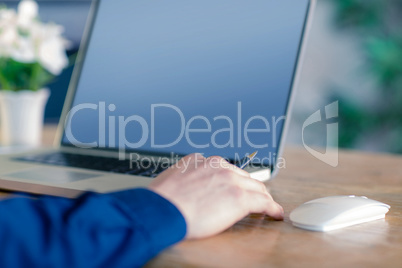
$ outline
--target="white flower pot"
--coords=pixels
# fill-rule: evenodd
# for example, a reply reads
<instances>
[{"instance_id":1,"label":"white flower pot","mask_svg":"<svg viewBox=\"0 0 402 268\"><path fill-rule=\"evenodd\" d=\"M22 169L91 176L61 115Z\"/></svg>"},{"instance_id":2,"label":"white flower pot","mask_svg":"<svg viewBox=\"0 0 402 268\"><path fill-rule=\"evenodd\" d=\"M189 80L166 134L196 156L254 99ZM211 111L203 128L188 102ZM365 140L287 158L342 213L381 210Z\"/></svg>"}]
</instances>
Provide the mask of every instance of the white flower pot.
<instances>
[{"instance_id":1,"label":"white flower pot","mask_svg":"<svg viewBox=\"0 0 402 268\"><path fill-rule=\"evenodd\" d=\"M26 90L15 92L0 90L0 117L1 139L2 146L20 146L35 147L41 145L41 140L44 117L44 111L50 92L48 89L42 89L38 91L32 91Z\"/></svg>"}]
</instances>

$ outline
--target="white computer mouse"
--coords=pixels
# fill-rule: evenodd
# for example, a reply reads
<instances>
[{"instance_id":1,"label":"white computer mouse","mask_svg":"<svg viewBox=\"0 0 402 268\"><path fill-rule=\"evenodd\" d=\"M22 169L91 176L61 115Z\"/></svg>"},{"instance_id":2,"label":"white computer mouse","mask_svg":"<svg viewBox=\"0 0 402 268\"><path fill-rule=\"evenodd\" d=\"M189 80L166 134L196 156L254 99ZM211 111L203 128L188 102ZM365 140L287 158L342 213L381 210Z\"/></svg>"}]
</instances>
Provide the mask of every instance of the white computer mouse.
<instances>
[{"instance_id":1,"label":"white computer mouse","mask_svg":"<svg viewBox=\"0 0 402 268\"><path fill-rule=\"evenodd\" d=\"M353 225L384 218L390 207L389 205L373 200L363 196L355 196L334 196L321 198L310 201L303 204L298 207L290 213L290 219L294 226L313 231L329 231Z\"/></svg>"}]
</instances>

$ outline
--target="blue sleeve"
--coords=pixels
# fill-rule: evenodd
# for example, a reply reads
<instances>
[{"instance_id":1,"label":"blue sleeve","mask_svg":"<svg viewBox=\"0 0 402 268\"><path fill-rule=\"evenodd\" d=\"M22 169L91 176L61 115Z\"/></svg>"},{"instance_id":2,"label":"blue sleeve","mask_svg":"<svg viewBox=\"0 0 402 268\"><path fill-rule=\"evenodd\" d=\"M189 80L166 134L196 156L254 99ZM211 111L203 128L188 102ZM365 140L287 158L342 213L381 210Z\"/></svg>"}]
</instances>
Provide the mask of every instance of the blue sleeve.
<instances>
[{"instance_id":1,"label":"blue sleeve","mask_svg":"<svg viewBox=\"0 0 402 268\"><path fill-rule=\"evenodd\" d=\"M0 202L0 267L4 268L9 267L138 267L143 265L151 258L165 248L183 239L186 233L186 224L182 215L175 206L165 199L153 192L145 189L134 189L108 194L87 193L77 199L69 199L57 197L45 197L37 199L21 198L6 199Z\"/></svg>"}]
</instances>

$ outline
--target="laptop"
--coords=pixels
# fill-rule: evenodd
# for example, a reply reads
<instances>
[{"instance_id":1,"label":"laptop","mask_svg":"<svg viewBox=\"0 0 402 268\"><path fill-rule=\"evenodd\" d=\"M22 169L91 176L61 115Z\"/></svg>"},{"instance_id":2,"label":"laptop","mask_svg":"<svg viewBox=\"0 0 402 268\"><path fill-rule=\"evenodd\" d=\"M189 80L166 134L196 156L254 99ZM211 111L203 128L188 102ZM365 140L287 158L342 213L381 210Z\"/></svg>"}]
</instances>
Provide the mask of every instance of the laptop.
<instances>
[{"instance_id":1,"label":"laptop","mask_svg":"<svg viewBox=\"0 0 402 268\"><path fill-rule=\"evenodd\" d=\"M184 0L154 1L99 0L93 2L60 122L55 147L50 149L41 148L34 151L0 157L0 188L4 189L59 196L75 197L85 191L108 192L137 187L145 187L161 172L187 154L198 152L206 156L219 155L233 163L258 150L258 154L247 168L253 178L265 181L275 176L280 168L282 151L295 88L297 84L306 33L310 23L314 0L219 0L188 1Z\"/></svg>"}]
</instances>

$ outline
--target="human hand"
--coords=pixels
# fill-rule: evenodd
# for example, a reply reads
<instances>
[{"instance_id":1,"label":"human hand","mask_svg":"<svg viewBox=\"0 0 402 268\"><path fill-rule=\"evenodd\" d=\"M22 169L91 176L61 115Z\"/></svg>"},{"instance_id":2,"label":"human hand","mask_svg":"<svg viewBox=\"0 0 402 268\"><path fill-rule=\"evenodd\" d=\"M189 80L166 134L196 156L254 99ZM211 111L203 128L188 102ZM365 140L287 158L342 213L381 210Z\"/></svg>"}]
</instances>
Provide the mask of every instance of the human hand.
<instances>
[{"instance_id":1,"label":"human hand","mask_svg":"<svg viewBox=\"0 0 402 268\"><path fill-rule=\"evenodd\" d=\"M230 164L222 158L217 156L211 157L207 159L200 154L193 154L185 157L162 173L150 184L149 188L174 204L180 211L186 220L187 226L187 230L186 239L193 239L202 238L217 234L225 230L244 217L251 213L261 213L266 214L278 220L283 220L283 210L281 206L274 201L268 192L264 184L251 178L247 172L235 166Z\"/></svg>"}]
</instances>

